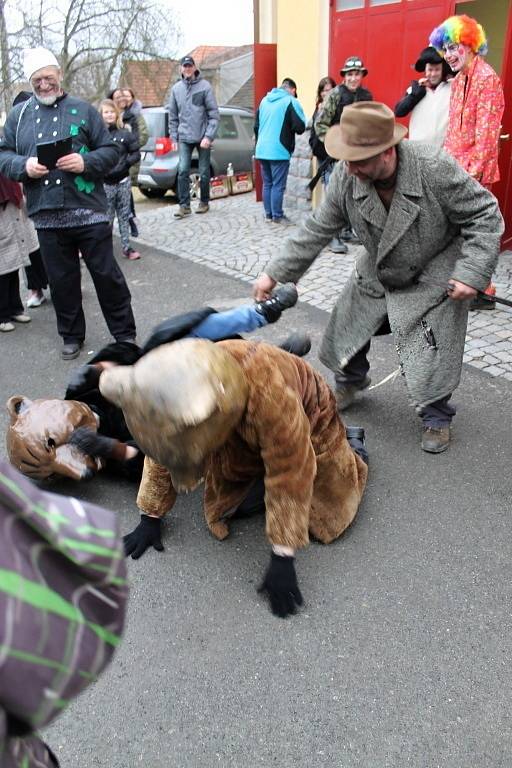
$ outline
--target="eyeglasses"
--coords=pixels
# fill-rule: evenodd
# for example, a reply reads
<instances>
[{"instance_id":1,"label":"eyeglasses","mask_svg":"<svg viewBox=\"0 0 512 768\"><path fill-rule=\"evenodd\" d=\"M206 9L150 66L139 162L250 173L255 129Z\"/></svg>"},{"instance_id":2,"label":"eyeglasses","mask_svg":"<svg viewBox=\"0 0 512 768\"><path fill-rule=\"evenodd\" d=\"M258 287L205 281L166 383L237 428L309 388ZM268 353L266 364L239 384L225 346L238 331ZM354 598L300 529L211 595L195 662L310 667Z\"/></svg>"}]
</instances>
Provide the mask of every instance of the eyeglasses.
<instances>
[{"instance_id":1,"label":"eyeglasses","mask_svg":"<svg viewBox=\"0 0 512 768\"><path fill-rule=\"evenodd\" d=\"M181 65L185 68L191 68L195 65L188 63Z\"/></svg>"},{"instance_id":2,"label":"eyeglasses","mask_svg":"<svg viewBox=\"0 0 512 768\"><path fill-rule=\"evenodd\" d=\"M32 79L31 82L34 87L38 87L44 82L45 82L49 85L58 85L58 81L55 77L51 76L50 77L46 77L42 76L44 77L36 78Z\"/></svg>"}]
</instances>

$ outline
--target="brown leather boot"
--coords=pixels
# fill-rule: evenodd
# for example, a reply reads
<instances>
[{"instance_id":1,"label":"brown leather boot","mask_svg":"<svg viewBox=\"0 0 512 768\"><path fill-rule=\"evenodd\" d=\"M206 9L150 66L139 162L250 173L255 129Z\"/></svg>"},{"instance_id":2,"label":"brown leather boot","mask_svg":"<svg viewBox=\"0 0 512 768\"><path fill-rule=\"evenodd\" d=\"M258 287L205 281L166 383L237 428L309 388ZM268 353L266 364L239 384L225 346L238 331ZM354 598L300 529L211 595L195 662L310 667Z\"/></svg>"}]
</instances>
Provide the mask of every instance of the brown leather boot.
<instances>
[{"instance_id":1,"label":"brown leather boot","mask_svg":"<svg viewBox=\"0 0 512 768\"><path fill-rule=\"evenodd\" d=\"M431 453L440 453L444 451L448 448L450 441L450 427L427 427L423 427L421 446L422 450Z\"/></svg>"}]
</instances>

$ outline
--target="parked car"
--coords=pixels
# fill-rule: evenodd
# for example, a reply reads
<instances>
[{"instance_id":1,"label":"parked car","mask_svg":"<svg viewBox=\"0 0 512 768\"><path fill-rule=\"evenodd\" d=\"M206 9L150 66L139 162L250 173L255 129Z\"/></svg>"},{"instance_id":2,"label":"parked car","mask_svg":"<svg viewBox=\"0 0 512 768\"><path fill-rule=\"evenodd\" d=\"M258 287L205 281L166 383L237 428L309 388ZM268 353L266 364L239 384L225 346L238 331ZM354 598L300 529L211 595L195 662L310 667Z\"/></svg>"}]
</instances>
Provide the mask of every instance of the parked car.
<instances>
[{"instance_id":1,"label":"parked car","mask_svg":"<svg viewBox=\"0 0 512 768\"><path fill-rule=\"evenodd\" d=\"M169 137L169 116L165 107L147 107L141 111L148 126L149 138L147 142L141 149L141 161L137 184L142 193L149 198L163 197L169 189L177 192L178 150L177 144ZM251 111L233 107L219 107L220 117L218 132L212 147L211 158L211 176L224 175L230 162L234 171L252 171L252 159L254 151L254 115ZM190 174L191 194L192 199L199 197L199 181L197 152L194 152Z\"/></svg>"}]
</instances>

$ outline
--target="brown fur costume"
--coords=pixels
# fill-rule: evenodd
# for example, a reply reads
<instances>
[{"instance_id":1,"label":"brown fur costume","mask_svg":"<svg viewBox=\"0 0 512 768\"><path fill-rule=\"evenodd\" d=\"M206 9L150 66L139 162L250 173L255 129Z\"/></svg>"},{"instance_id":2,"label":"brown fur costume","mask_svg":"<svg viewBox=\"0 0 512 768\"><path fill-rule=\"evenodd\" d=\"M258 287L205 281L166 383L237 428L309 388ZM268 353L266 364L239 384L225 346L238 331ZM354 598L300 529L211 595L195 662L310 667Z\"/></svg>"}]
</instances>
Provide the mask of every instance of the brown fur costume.
<instances>
[{"instance_id":1,"label":"brown fur costume","mask_svg":"<svg viewBox=\"0 0 512 768\"><path fill-rule=\"evenodd\" d=\"M310 534L323 543L329 543L340 535L354 519L366 484L367 466L353 451L347 441L344 427L337 414L334 395L320 374L300 358L263 343L243 341L227 341L217 343L240 364L248 384L248 402L240 422L224 445L209 456L205 480L204 507L207 524L215 537L222 540L230 533L225 520L245 498L252 484L259 478L265 477L266 533L271 543L296 548L307 545ZM174 505L176 494L167 469L146 457L137 503L143 513L161 517Z\"/></svg>"}]
</instances>

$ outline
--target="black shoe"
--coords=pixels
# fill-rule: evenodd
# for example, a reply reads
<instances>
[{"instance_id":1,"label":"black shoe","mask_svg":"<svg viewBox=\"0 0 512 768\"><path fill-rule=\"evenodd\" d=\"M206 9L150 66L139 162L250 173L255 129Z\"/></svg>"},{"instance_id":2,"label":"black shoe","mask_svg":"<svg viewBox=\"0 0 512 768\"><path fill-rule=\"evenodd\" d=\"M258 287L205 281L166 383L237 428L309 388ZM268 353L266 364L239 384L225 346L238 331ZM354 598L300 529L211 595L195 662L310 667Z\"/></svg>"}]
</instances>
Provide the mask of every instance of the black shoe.
<instances>
[{"instance_id":1,"label":"black shoe","mask_svg":"<svg viewBox=\"0 0 512 768\"><path fill-rule=\"evenodd\" d=\"M61 356L63 360L72 360L78 357L81 349L83 345L83 342L75 341L77 342L71 342L65 343L62 349Z\"/></svg>"},{"instance_id":2,"label":"black shoe","mask_svg":"<svg viewBox=\"0 0 512 768\"><path fill-rule=\"evenodd\" d=\"M137 238L139 235L139 231L136 223L134 218L130 218L129 221L130 232L132 237Z\"/></svg>"},{"instance_id":3,"label":"black shoe","mask_svg":"<svg viewBox=\"0 0 512 768\"><path fill-rule=\"evenodd\" d=\"M302 357L308 354L311 348L311 338L306 333L296 332L289 335L279 346L283 350L300 357Z\"/></svg>"},{"instance_id":4,"label":"black shoe","mask_svg":"<svg viewBox=\"0 0 512 768\"><path fill-rule=\"evenodd\" d=\"M346 437L351 447L362 459L368 466L369 458L365 441L365 431L363 427L347 426L346 428Z\"/></svg>"},{"instance_id":5,"label":"black shoe","mask_svg":"<svg viewBox=\"0 0 512 768\"><path fill-rule=\"evenodd\" d=\"M287 283L274 291L271 297L264 301L257 303L255 308L258 313L264 316L268 323L274 323L280 318L282 311L295 305L298 299L298 294L295 284L291 283Z\"/></svg>"}]
</instances>

